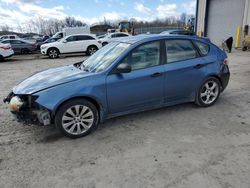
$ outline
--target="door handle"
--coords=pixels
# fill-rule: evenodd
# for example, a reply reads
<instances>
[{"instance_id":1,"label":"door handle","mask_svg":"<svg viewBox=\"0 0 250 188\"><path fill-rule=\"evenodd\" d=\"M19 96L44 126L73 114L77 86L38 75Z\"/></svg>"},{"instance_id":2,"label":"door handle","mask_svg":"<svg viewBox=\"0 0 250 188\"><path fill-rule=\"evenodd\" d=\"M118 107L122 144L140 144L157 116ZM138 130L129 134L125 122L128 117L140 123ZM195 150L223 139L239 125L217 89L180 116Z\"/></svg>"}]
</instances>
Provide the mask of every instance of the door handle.
<instances>
[{"instance_id":1,"label":"door handle","mask_svg":"<svg viewBox=\"0 0 250 188\"><path fill-rule=\"evenodd\" d=\"M203 67L205 65L201 64L198 64L194 66L195 69L199 69Z\"/></svg>"},{"instance_id":2,"label":"door handle","mask_svg":"<svg viewBox=\"0 0 250 188\"><path fill-rule=\"evenodd\" d=\"M162 73L158 72L155 73L150 76L153 77L157 77L162 76Z\"/></svg>"}]
</instances>

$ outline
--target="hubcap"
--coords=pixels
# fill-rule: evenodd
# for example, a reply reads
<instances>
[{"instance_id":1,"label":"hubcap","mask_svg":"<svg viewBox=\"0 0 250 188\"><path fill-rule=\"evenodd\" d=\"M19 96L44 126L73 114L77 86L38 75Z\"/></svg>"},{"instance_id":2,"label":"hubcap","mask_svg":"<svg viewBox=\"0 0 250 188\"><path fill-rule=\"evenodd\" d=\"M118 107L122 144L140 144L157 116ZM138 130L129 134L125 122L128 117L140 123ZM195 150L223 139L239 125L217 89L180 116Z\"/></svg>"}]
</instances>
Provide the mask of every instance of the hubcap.
<instances>
[{"instance_id":1,"label":"hubcap","mask_svg":"<svg viewBox=\"0 0 250 188\"><path fill-rule=\"evenodd\" d=\"M219 93L219 84L218 86L217 82L213 81L210 81L206 82L201 91L200 96L201 100L206 104L210 104L214 102L217 98Z\"/></svg>"},{"instance_id":2,"label":"hubcap","mask_svg":"<svg viewBox=\"0 0 250 188\"><path fill-rule=\"evenodd\" d=\"M66 110L62 117L62 125L65 131L69 133L74 135L78 135L83 133L90 129L93 124L94 120L94 116L93 112L89 107L82 105L75 105Z\"/></svg>"},{"instance_id":3,"label":"hubcap","mask_svg":"<svg viewBox=\"0 0 250 188\"><path fill-rule=\"evenodd\" d=\"M51 55L49 56L53 58L57 57L57 51L55 50L51 50L49 54Z\"/></svg>"},{"instance_id":4,"label":"hubcap","mask_svg":"<svg viewBox=\"0 0 250 188\"><path fill-rule=\"evenodd\" d=\"M96 48L92 47L89 49L89 54L91 55L95 53L97 51Z\"/></svg>"}]
</instances>

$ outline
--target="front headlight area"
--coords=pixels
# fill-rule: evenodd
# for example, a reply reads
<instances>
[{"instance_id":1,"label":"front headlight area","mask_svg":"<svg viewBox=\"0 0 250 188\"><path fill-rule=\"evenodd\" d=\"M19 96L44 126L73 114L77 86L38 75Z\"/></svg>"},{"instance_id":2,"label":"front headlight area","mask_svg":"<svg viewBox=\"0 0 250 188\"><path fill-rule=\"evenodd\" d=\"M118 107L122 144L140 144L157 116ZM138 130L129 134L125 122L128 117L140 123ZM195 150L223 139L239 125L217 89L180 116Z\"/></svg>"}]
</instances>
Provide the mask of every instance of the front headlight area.
<instances>
[{"instance_id":1,"label":"front headlight area","mask_svg":"<svg viewBox=\"0 0 250 188\"><path fill-rule=\"evenodd\" d=\"M37 103L35 102L38 97L39 96L31 95L16 95L12 94L6 102L8 102L10 111L13 113L18 120L28 124L34 124L47 125L51 124L51 114L49 110L43 107Z\"/></svg>"},{"instance_id":2,"label":"front headlight area","mask_svg":"<svg viewBox=\"0 0 250 188\"><path fill-rule=\"evenodd\" d=\"M43 45L39 48L44 49L45 49L49 46L46 45Z\"/></svg>"}]
</instances>

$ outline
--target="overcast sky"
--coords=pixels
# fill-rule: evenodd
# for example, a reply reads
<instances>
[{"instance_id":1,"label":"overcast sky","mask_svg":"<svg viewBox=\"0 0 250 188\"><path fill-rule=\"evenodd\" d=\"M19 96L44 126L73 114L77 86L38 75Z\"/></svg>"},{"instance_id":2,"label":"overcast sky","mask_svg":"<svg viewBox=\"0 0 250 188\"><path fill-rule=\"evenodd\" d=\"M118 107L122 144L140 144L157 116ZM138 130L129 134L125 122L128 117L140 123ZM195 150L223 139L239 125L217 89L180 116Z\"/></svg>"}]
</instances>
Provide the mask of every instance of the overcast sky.
<instances>
[{"instance_id":1,"label":"overcast sky","mask_svg":"<svg viewBox=\"0 0 250 188\"><path fill-rule=\"evenodd\" d=\"M30 19L34 17L41 17L45 19L55 18L58 19L62 19L67 16L75 16L76 18L89 24L92 24L104 20L104 16L108 20L114 20L130 18L135 18L139 20L145 20L149 21L158 18L163 18L173 16L178 16L184 12L188 14L194 14L195 12L196 0L0 0L0 25L8 24L14 27L18 25L26 22Z\"/></svg>"}]
</instances>

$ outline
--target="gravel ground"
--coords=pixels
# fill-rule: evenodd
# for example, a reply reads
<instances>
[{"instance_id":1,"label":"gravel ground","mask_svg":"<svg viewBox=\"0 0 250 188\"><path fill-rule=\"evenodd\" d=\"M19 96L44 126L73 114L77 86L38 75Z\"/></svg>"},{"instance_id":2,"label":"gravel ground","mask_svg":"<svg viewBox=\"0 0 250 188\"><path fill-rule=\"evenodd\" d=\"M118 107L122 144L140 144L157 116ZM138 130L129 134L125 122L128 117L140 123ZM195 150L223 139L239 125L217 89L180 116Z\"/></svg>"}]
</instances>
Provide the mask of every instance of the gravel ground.
<instances>
[{"instance_id":1,"label":"gravel ground","mask_svg":"<svg viewBox=\"0 0 250 188\"><path fill-rule=\"evenodd\" d=\"M199 108L192 104L185 104L121 117L109 120L102 124L95 133L80 139L70 139L62 136L52 127L24 126L12 120L11 115L6 105L0 102L0 187L21 187L25 188L32 187L85 187L89 188L96 187L106 188L117 187L142 187L211 188L250 188L250 52L233 52L230 56L231 79L228 87L214 107L206 108ZM11 88L21 80L38 71L61 65L68 64L82 60L84 56L66 57L54 60L33 56L17 56L0 65L0 99L7 95Z\"/></svg>"}]
</instances>

